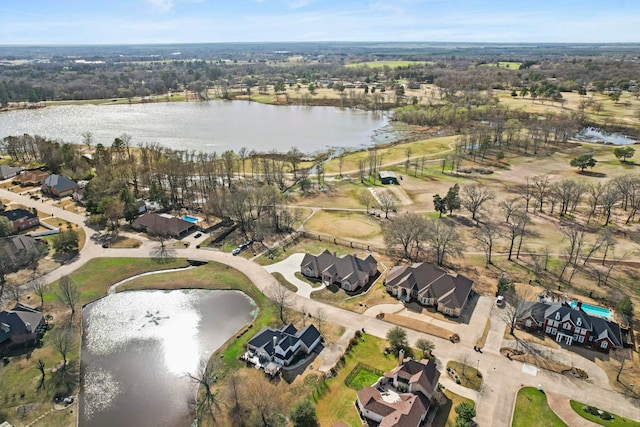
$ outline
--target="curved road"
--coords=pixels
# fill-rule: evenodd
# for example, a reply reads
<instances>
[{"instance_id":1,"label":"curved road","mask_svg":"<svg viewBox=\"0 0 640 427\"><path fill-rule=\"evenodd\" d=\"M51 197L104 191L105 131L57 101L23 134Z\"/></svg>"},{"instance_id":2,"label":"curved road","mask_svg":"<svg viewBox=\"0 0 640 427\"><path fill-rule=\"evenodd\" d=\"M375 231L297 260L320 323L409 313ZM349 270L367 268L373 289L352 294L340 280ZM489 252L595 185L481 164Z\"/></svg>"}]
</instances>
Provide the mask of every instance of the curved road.
<instances>
[{"instance_id":1,"label":"curved road","mask_svg":"<svg viewBox=\"0 0 640 427\"><path fill-rule=\"evenodd\" d=\"M458 326L462 340L458 345L436 337L407 329L409 342L414 342L419 338L426 338L434 342L442 372L448 361L466 359L468 364L476 364L483 375L484 383L479 393L460 387L443 377L443 384L458 393L474 399L477 403L477 423L481 426L510 426L516 391L522 386L540 386L564 397L577 400L632 419L640 419L639 403L612 391L606 376L595 364L579 356L573 357L572 363L586 370L591 377L585 381L575 379L543 370L533 370L536 376L523 371L523 363L511 361L500 355L499 351L503 344L502 336L506 325L494 312L492 298L480 297L469 325ZM72 272L94 257L150 257L155 242L146 241L139 249L104 249L94 239L98 233L84 225L85 216L66 211L47 203L42 203L0 188L1 197L83 226L87 237L87 242L78 256L72 261L45 276L48 283ZM365 328L367 333L383 338L394 325L367 315L356 313L294 294L295 309L313 314L323 311L326 319L354 330ZM211 260L226 264L242 272L264 293L269 286L281 286L265 268L245 258L213 250L188 248L176 250L176 254L181 257ZM472 346L484 327L487 316L491 319L491 329L483 353L474 352ZM558 357L566 357L566 352L556 351ZM554 350L544 348L550 353Z\"/></svg>"}]
</instances>

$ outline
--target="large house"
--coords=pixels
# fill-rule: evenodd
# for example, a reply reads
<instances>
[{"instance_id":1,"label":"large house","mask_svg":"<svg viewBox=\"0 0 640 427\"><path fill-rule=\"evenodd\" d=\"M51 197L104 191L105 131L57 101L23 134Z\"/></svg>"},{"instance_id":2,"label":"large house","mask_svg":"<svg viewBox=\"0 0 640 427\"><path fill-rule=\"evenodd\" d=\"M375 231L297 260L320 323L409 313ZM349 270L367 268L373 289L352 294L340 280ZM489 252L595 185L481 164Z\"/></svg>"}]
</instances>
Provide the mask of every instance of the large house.
<instances>
[{"instance_id":1,"label":"large house","mask_svg":"<svg viewBox=\"0 0 640 427\"><path fill-rule=\"evenodd\" d=\"M370 278L374 277L377 273L377 262L372 255L367 256L364 260L354 255L347 255L340 257L326 250L316 256L309 254L305 254L300 267L301 274L311 278L320 279L326 284L338 283L343 290L352 292L357 290L362 287L366 286Z\"/></svg>"},{"instance_id":2,"label":"large house","mask_svg":"<svg viewBox=\"0 0 640 427\"><path fill-rule=\"evenodd\" d=\"M23 230L30 228L35 227L39 225L39 220L38 215L34 212L24 209L20 208L18 209L8 210L0 212L0 216L7 218L13 225L13 233L17 233Z\"/></svg>"},{"instance_id":3,"label":"large house","mask_svg":"<svg viewBox=\"0 0 640 427\"><path fill-rule=\"evenodd\" d=\"M410 266L406 265L393 267L386 276L385 284L387 291L402 301L409 302L414 300L425 306L435 306L438 311L451 316L459 316L470 295L473 281L461 275L453 276L432 264L428 263L416 263Z\"/></svg>"},{"instance_id":4,"label":"large house","mask_svg":"<svg viewBox=\"0 0 640 427\"><path fill-rule=\"evenodd\" d=\"M401 350L398 367L387 373L372 386L366 387L357 393L357 404L362 416L380 424L379 427L418 427L424 421L437 388L440 375L435 363L429 360L418 361L404 358L404 354Z\"/></svg>"},{"instance_id":5,"label":"large house","mask_svg":"<svg viewBox=\"0 0 640 427\"><path fill-rule=\"evenodd\" d=\"M585 313L579 302L573 307L565 302L559 303L525 302L519 311L517 322L519 326L523 327L528 330L540 330L555 338L556 342L572 345L574 344L590 346L604 351L608 351L613 348L619 348L623 347L622 333L618 324L607 319Z\"/></svg>"},{"instance_id":6,"label":"large house","mask_svg":"<svg viewBox=\"0 0 640 427\"><path fill-rule=\"evenodd\" d=\"M44 331L45 321L42 313L28 306L18 303L13 309L0 312L0 350L5 351L18 346L25 345L36 342L40 335Z\"/></svg>"},{"instance_id":7,"label":"large house","mask_svg":"<svg viewBox=\"0 0 640 427\"><path fill-rule=\"evenodd\" d=\"M271 370L273 374L278 371L280 367L289 365L297 357L310 354L321 342L321 334L314 325L310 324L298 331L293 325L289 324L279 329L264 327L261 331L248 341L247 345L248 351L247 359L257 358L260 365L266 366L266 371Z\"/></svg>"},{"instance_id":8,"label":"large house","mask_svg":"<svg viewBox=\"0 0 640 427\"><path fill-rule=\"evenodd\" d=\"M80 188L79 184L67 177L61 175L53 174L44 179L41 188L43 193L46 194L57 197L63 197L71 195Z\"/></svg>"},{"instance_id":9,"label":"large house","mask_svg":"<svg viewBox=\"0 0 640 427\"><path fill-rule=\"evenodd\" d=\"M179 218L166 214L146 213L133 221L132 228L152 234L159 235L165 235L177 238L183 238L190 232L196 229L197 225Z\"/></svg>"}]
</instances>

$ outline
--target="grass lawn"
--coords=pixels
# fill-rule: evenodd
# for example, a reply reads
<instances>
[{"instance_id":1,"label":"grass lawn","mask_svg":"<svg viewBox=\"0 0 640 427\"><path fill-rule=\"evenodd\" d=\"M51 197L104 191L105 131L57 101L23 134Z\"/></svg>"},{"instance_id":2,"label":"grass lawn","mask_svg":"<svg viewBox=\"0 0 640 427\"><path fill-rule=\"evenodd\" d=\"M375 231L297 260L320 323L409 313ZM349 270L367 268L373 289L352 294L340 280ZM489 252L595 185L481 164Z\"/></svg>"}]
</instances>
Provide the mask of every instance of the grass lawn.
<instances>
[{"instance_id":1,"label":"grass lawn","mask_svg":"<svg viewBox=\"0 0 640 427\"><path fill-rule=\"evenodd\" d=\"M343 383L345 379L356 365L360 362L384 371L392 369L396 364L396 358L391 355L384 355L383 350L388 345L386 341L363 333L364 341L360 341L345 357L345 365L340 368L336 377L331 378L326 381L327 389L317 404L318 419L321 426L330 426L339 420L354 427L362 425L355 407L356 391Z\"/></svg>"},{"instance_id":2,"label":"grass lawn","mask_svg":"<svg viewBox=\"0 0 640 427\"><path fill-rule=\"evenodd\" d=\"M296 291L297 293L297 287L289 282L290 281L286 280L282 274L277 272L273 272L272 275L278 282L290 291L295 293Z\"/></svg>"},{"instance_id":3,"label":"grass lawn","mask_svg":"<svg viewBox=\"0 0 640 427\"><path fill-rule=\"evenodd\" d=\"M516 403L512 423L512 427L537 427L541 426L552 427L566 427L566 424L562 422L550 408L547 403L546 395L542 392L533 387L524 387L517 393Z\"/></svg>"},{"instance_id":4,"label":"grass lawn","mask_svg":"<svg viewBox=\"0 0 640 427\"><path fill-rule=\"evenodd\" d=\"M454 361L449 361L447 364L447 369L451 369L455 371L459 377L460 381L460 385L464 387L469 388L473 390L480 390L482 383L482 377L478 370L468 365L464 365L461 363Z\"/></svg>"},{"instance_id":5,"label":"grass lawn","mask_svg":"<svg viewBox=\"0 0 640 427\"><path fill-rule=\"evenodd\" d=\"M445 389L444 394L448 400L445 404L439 406L433 421L432 423L432 427L454 427L457 415L454 409L461 403L466 402L474 406L475 406L475 402L472 400L458 395L449 390Z\"/></svg>"},{"instance_id":6,"label":"grass lawn","mask_svg":"<svg viewBox=\"0 0 640 427\"><path fill-rule=\"evenodd\" d=\"M584 418L590 421L604 426L621 427L640 427L640 422L629 420L623 417L613 414L614 419L610 420L605 420L597 416L591 414L583 410L582 408L587 405L583 403L577 401L571 400L570 404L574 411Z\"/></svg>"},{"instance_id":7,"label":"grass lawn","mask_svg":"<svg viewBox=\"0 0 640 427\"><path fill-rule=\"evenodd\" d=\"M356 366L356 372L350 383L350 387L357 391L358 391L367 386L371 386L379 379L381 375L375 373L365 367L361 366Z\"/></svg>"}]
</instances>

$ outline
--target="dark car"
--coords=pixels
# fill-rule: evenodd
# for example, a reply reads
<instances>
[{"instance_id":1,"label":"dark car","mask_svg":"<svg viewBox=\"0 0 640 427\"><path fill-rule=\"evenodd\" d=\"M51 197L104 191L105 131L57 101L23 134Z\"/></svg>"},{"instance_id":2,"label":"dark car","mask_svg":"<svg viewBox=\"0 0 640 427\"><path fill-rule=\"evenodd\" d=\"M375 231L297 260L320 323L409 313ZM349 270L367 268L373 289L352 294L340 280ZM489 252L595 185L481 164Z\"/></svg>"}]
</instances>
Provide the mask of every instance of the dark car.
<instances>
[{"instance_id":1,"label":"dark car","mask_svg":"<svg viewBox=\"0 0 640 427\"><path fill-rule=\"evenodd\" d=\"M202 235L202 233L198 232L194 235L194 238L200 238Z\"/></svg>"}]
</instances>

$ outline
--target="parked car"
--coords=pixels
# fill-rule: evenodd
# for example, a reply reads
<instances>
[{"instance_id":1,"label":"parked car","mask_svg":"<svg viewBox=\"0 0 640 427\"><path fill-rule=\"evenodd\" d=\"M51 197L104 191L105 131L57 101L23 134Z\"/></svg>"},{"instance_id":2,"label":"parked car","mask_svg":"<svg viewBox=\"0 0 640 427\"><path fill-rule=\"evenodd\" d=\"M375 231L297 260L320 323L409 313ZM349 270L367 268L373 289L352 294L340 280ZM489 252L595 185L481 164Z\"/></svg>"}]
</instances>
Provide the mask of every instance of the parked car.
<instances>
[{"instance_id":1,"label":"parked car","mask_svg":"<svg viewBox=\"0 0 640 427\"><path fill-rule=\"evenodd\" d=\"M232 251L232 255L237 256L241 251L241 249L240 248L236 248Z\"/></svg>"},{"instance_id":2,"label":"parked car","mask_svg":"<svg viewBox=\"0 0 640 427\"><path fill-rule=\"evenodd\" d=\"M202 233L198 232L194 235L194 238L200 238L202 235Z\"/></svg>"},{"instance_id":3,"label":"parked car","mask_svg":"<svg viewBox=\"0 0 640 427\"><path fill-rule=\"evenodd\" d=\"M505 302L504 301L504 296L500 295L496 297L496 305L500 307L502 307L503 306Z\"/></svg>"}]
</instances>

